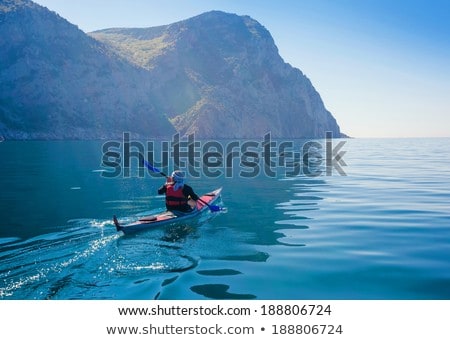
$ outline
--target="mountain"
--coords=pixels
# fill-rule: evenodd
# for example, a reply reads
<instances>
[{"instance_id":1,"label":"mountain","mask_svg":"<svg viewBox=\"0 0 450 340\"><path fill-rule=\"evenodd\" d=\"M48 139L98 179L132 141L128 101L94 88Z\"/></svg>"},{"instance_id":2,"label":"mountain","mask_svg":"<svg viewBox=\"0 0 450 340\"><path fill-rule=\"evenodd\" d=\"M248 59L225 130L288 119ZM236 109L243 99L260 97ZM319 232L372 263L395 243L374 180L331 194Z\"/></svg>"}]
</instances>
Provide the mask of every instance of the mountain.
<instances>
[{"instance_id":1,"label":"mountain","mask_svg":"<svg viewBox=\"0 0 450 340\"><path fill-rule=\"evenodd\" d=\"M11 139L91 139L120 137L126 130L134 136L149 138L168 136L178 131L182 135L195 133L197 138L229 138L260 137L270 131L273 137L323 137L326 131L332 131L335 136L340 136L340 129L332 115L325 108L320 96L303 73L283 61L270 34L261 24L249 17L213 11L173 24L149 28L115 28L93 32L88 35L55 13L28 0L0 0L0 136Z\"/></svg>"},{"instance_id":2,"label":"mountain","mask_svg":"<svg viewBox=\"0 0 450 340\"><path fill-rule=\"evenodd\" d=\"M178 131L183 134L195 133L203 137L250 137L261 136L270 130L275 137L323 137L326 131L332 131L335 136L340 136L340 129L332 115L325 108L320 96L306 76L302 72L283 61L271 35L261 24L249 17L213 11L171 25L149 28L116 28L91 32L91 36L111 46L126 59L148 70L154 82L153 92L157 110L165 113Z\"/></svg>"},{"instance_id":3,"label":"mountain","mask_svg":"<svg viewBox=\"0 0 450 340\"><path fill-rule=\"evenodd\" d=\"M28 0L0 0L0 135L8 139L93 139L119 137L123 131L129 131L138 136L163 136L175 133L174 128L163 114L156 111L148 94L151 89L151 80L145 70L130 63L111 51L109 47L90 37L76 27L54 13Z\"/></svg>"}]
</instances>

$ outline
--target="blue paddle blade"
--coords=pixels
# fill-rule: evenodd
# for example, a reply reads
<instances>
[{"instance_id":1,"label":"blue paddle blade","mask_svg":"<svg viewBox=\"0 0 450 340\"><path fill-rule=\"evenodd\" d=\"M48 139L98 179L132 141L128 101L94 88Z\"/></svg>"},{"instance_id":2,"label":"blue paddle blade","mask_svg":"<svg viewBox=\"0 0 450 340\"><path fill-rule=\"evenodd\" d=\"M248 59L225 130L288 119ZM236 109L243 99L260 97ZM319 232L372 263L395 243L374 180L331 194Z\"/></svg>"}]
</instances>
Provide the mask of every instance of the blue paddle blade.
<instances>
[{"instance_id":1,"label":"blue paddle blade","mask_svg":"<svg viewBox=\"0 0 450 340\"><path fill-rule=\"evenodd\" d=\"M144 165L150 170L154 172L160 173L161 171L158 169L154 167L149 163L145 160L144 161Z\"/></svg>"},{"instance_id":2,"label":"blue paddle blade","mask_svg":"<svg viewBox=\"0 0 450 340\"><path fill-rule=\"evenodd\" d=\"M217 212L221 210L221 207L214 205L209 205L210 210L213 212Z\"/></svg>"}]
</instances>

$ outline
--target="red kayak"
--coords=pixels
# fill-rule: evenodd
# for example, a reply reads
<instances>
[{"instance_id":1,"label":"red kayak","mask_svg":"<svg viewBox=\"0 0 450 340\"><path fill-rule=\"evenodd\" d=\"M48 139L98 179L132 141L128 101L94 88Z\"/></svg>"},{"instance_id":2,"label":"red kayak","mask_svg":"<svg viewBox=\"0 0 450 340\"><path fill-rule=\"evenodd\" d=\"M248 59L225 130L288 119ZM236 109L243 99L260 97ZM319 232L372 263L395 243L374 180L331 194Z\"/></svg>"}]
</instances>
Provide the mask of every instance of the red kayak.
<instances>
[{"instance_id":1,"label":"red kayak","mask_svg":"<svg viewBox=\"0 0 450 340\"><path fill-rule=\"evenodd\" d=\"M117 230L127 234L158 227L164 225L175 224L181 222L185 222L196 217L209 210L215 212L223 209L213 204L219 199L222 189L221 187L211 192L202 195L198 201L192 203L194 206L192 212L182 213L184 212L175 212L167 211L156 215L141 217L136 221L129 224L121 225L117 219L117 218L114 214L113 220Z\"/></svg>"}]
</instances>

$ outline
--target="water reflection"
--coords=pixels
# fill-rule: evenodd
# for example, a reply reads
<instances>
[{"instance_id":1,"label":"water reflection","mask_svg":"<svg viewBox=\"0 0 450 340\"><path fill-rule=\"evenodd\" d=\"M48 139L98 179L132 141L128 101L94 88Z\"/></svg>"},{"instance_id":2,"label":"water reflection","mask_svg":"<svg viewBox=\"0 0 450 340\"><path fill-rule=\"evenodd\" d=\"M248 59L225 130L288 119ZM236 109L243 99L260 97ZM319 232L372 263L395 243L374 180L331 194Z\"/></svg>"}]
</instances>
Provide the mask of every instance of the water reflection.
<instances>
[{"instance_id":1,"label":"water reflection","mask_svg":"<svg viewBox=\"0 0 450 340\"><path fill-rule=\"evenodd\" d=\"M319 210L319 203L324 198L319 194L323 192L323 188L326 184L325 180L315 178L303 177L288 178L283 180L291 185L288 191L291 197L288 201L280 202L276 204L275 209L283 211L283 215L288 216L288 218L275 221L275 225L282 225L284 229L275 231L284 235L277 240L282 244L288 246L305 246L304 242L297 242L301 239L302 231L309 229L308 221L312 219L308 216L308 212Z\"/></svg>"},{"instance_id":2,"label":"water reflection","mask_svg":"<svg viewBox=\"0 0 450 340\"><path fill-rule=\"evenodd\" d=\"M250 299L254 299L257 297L252 294L244 294L232 293L228 292L230 286L223 284L206 284L193 286L190 289L194 292L205 297L213 299L241 299L245 300Z\"/></svg>"},{"instance_id":3,"label":"water reflection","mask_svg":"<svg viewBox=\"0 0 450 340\"><path fill-rule=\"evenodd\" d=\"M217 270L198 270L197 273L201 275L210 276L219 276L238 275L243 273L241 272L236 270L230 269L219 269Z\"/></svg>"}]
</instances>

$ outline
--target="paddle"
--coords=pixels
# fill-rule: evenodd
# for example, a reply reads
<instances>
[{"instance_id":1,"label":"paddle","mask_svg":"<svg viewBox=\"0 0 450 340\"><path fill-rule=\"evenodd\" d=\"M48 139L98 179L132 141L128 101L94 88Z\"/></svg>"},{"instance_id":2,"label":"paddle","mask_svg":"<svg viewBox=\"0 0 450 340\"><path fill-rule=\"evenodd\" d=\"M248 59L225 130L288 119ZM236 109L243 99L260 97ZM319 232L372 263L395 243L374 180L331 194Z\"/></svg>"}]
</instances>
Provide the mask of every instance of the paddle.
<instances>
[{"instance_id":1,"label":"paddle","mask_svg":"<svg viewBox=\"0 0 450 340\"><path fill-rule=\"evenodd\" d=\"M144 164L149 170L159 174L167 178L169 177L163 172L157 168L155 167L145 160L143 160ZM212 212L216 212L221 211L221 207L216 205L211 205L206 202L200 198L197 199L204 204L209 207L209 208Z\"/></svg>"}]
</instances>

